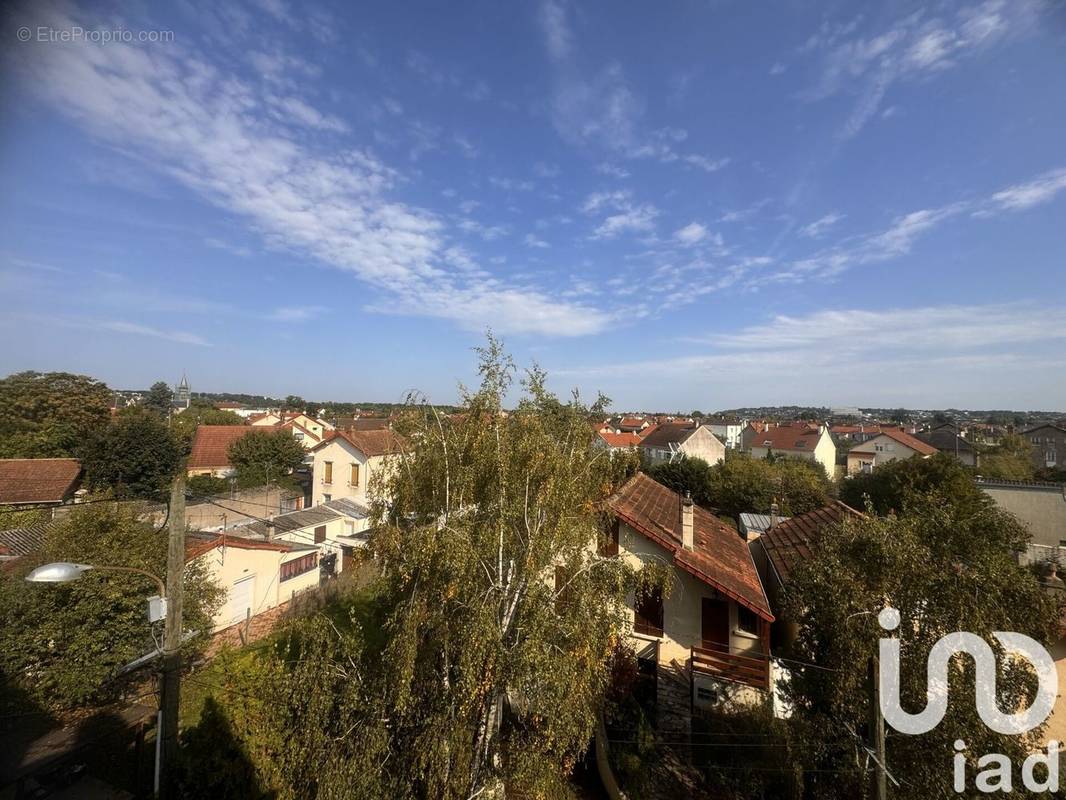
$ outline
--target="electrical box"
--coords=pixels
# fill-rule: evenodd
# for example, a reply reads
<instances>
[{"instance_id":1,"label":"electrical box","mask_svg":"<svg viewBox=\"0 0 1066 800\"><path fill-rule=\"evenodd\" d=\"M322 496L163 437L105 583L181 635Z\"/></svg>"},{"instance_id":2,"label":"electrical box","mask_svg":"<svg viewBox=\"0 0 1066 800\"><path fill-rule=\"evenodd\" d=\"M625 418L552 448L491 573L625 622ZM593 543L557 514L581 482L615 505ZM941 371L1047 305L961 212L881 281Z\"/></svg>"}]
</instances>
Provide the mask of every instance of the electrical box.
<instances>
[{"instance_id":1,"label":"electrical box","mask_svg":"<svg viewBox=\"0 0 1066 800\"><path fill-rule=\"evenodd\" d=\"M153 623L165 620L167 613L167 598L158 596L152 596L148 598L148 614L149 622Z\"/></svg>"}]
</instances>

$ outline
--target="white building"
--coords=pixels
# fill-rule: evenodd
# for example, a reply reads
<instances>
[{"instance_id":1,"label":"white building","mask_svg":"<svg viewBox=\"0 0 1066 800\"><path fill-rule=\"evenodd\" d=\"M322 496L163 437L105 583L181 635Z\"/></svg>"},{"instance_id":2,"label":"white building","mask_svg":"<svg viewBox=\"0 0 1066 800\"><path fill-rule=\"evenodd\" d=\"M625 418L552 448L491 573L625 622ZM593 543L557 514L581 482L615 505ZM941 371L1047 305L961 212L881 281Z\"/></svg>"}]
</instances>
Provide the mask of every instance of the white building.
<instances>
[{"instance_id":1,"label":"white building","mask_svg":"<svg viewBox=\"0 0 1066 800\"><path fill-rule=\"evenodd\" d=\"M714 434L722 440L728 449L739 449L741 446L741 436L746 423L741 420L729 420L725 421L709 421L704 423L711 431Z\"/></svg>"},{"instance_id":2,"label":"white building","mask_svg":"<svg viewBox=\"0 0 1066 800\"><path fill-rule=\"evenodd\" d=\"M849 449L847 456L847 474L851 475L863 472L869 472L884 463L902 459L907 459L916 455L926 458L939 452L935 447L914 437L898 429L883 429L880 434Z\"/></svg>"}]
</instances>

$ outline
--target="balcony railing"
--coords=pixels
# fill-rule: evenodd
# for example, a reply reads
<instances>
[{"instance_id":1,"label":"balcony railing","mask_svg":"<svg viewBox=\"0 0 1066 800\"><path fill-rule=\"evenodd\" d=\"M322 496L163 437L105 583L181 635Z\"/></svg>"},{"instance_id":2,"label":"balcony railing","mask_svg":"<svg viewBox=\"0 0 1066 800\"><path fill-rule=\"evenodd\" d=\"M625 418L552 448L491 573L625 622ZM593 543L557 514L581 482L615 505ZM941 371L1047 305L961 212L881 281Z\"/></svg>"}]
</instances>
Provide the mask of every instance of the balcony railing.
<instances>
[{"instance_id":1,"label":"balcony railing","mask_svg":"<svg viewBox=\"0 0 1066 800\"><path fill-rule=\"evenodd\" d=\"M762 690L768 690L770 683L770 669L768 657L762 654L741 655L699 647L691 647L691 662L693 671L709 675L717 678L746 684Z\"/></svg>"}]
</instances>

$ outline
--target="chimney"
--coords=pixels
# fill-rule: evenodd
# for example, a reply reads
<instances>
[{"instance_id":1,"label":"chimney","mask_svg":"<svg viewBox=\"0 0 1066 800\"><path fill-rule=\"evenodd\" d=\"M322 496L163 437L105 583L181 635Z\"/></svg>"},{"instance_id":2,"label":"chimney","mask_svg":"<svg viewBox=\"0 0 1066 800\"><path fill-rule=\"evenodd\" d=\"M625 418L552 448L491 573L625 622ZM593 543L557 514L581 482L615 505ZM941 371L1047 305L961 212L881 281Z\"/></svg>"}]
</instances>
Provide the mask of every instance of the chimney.
<instances>
[{"instance_id":1,"label":"chimney","mask_svg":"<svg viewBox=\"0 0 1066 800\"><path fill-rule=\"evenodd\" d=\"M276 528L273 518L272 514L267 523L267 530L266 537L267 541L271 541L275 538Z\"/></svg>"},{"instance_id":2,"label":"chimney","mask_svg":"<svg viewBox=\"0 0 1066 800\"><path fill-rule=\"evenodd\" d=\"M694 540L693 503L690 493L686 491L681 502L681 513L682 543L684 548L688 550L694 550Z\"/></svg>"},{"instance_id":3,"label":"chimney","mask_svg":"<svg viewBox=\"0 0 1066 800\"><path fill-rule=\"evenodd\" d=\"M779 523L779 506L776 497L774 497L770 507L770 527L773 528Z\"/></svg>"}]
</instances>

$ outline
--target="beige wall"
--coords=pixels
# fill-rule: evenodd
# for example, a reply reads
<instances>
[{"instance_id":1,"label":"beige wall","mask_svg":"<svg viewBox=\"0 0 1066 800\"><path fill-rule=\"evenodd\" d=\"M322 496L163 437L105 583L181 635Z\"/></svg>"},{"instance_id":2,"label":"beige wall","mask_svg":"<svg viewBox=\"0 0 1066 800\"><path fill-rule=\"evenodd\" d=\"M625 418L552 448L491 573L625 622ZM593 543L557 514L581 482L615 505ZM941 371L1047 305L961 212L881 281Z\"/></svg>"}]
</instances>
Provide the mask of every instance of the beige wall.
<instances>
[{"instance_id":1,"label":"beige wall","mask_svg":"<svg viewBox=\"0 0 1066 800\"><path fill-rule=\"evenodd\" d=\"M197 559L209 566L213 580L226 592L226 596L214 619L215 631L243 621L244 614L234 609L232 602L237 582L252 580L251 609L253 615L264 612L291 598L293 594L319 586L319 572L317 568L283 582L279 581L281 564L303 556L306 552L287 553L274 550L231 547L217 547Z\"/></svg>"},{"instance_id":2,"label":"beige wall","mask_svg":"<svg viewBox=\"0 0 1066 800\"><path fill-rule=\"evenodd\" d=\"M834 477L835 471L836 449L828 432L823 432L814 449L810 451L774 449L770 448L776 455L810 461L821 464L830 480ZM766 459L768 447L753 444L750 448L751 457L755 459Z\"/></svg>"},{"instance_id":3,"label":"beige wall","mask_svg":"<svg viewBox=\"0 0 1066 800\"><path fill-rule=\"evenodd\" d=\"M314 460L313 471L312 504L318 505L325 501L325 495L329 494L331 499L349 498L362 504L368 504L366 490L371 474L383 463L383 457L368 458L359 450L340 438L336 438L313 453ZM351 463L360 464L359 486L352 486L349 482ZM333 466L331 483L325 483L325 462L332 462Z\"/></svg>"},{"instance_id":4,"label":"beige wall","mask_svg":"<svg viewBox=\"0 0 1066 800\"><path fill-rule=\"evenodd\" d=\"M365 531L368 527L369 521L365 519L355 519L348 517L341 517L319 525L310 525L294 531L288 531L277 534L276 539L301 544L314 544L314 528L326 526L325 541L318 544L320 558L331 553L337 555L336 566L336 572L342 571L342 544L337 540L338 536L346 535L350 536Z\"/></svg>"},{"instance_id":5,"label":"beige wall","mask_svg":"<svg viewBox=\"0 0 1066 800\"><path fill-rule=\"evenodd\" d=\"M651 447L644 447L643 452L652 464L666 462L679 457L678 453L686 457L700 458L712 465L724 461L725 455L725 445L705 426L701 426L684 442L676 454L667 448Z\"/></svg>"},{"instance_id":6,"label":"beige wall","mask_svg":"<svg viewBox=\"0 0 1066 800\"><path fill-rule=\"evenodd\" d=\"M873 454L853 455L849 452L848 457L848 475L855 474L861 470L861 461L872 462L872 468L875 469L882 464L901 459L905 460L917 454L915 450L885 435L881 434L867 441L860 446L861 451L869 451Z\"/></svg>"},{"instance_id":7,"label":"beige wall","mask_svg":"<svg viewBox=\"0 0 1066 800\"><path fill-rule=\"evenodd\" d=\"M675 568L674 573L676 579L668 597L663 598L663 637L653 637L631 632L632 644L638 652L649 642L659 641L660 661L669 662L676 659L681 664L687 663L692 646L702 646L701 602L703 597L712 598L719 596L714 589L688 573ZM672 557L667 551L622 522L619 534L619 555L636 568L653 563L672 563ZM731 628L730 647L732 654L761 650L760 639L737 630L737 611L735 602L729 599ZM634 620L634 598L631 594L627 599L627 615L630 631Z\"/></svg>"},{"instance_id":8,"label":"beige wall","mask_svg":"<svg viewBox=\"0 0 1066 800\"><path fill-rule=\"evenodd\" d=\"M1066 498L1062 487L1056 486L995 484L982 482L977 485L993 499L998 507L1015 515L1030 531L1033 544L1056 547L1066 540Z\"/></svg>"}]
</instances>

